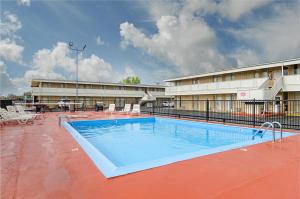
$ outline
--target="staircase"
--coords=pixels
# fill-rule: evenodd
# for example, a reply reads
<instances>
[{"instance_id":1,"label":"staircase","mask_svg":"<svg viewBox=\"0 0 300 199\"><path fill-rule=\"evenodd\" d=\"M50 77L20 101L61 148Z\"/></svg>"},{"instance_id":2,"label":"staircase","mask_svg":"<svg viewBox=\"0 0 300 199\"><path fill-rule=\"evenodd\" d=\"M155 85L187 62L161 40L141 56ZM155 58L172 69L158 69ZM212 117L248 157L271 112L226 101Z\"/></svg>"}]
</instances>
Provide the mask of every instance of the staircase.
<instances>
[{"instance_id":1,"label":"staircase","mask_svg":"<svg viewBox=\"0 0 300 199\"><path fill-rule=\"evenodd\" d=\"M156 101L156 97L155 97L149 92L145 92L144 95L140 101L139 104L142 105L149 102L153 102Z\"/></svg>"},{"instance_id":2,"label":"staircase","mask_svg":"<svg viewBox=\"0 0 300 199\"><path fill-rule=\"evenodd\" d=\"M275 97L280 91L283 87L283 79L282 77L278 77L275 81L273 87L270 89L265 91L269 91L267 92L266 93L266 99L271 100L275 98Z\"/></svg>"}]
</instances>

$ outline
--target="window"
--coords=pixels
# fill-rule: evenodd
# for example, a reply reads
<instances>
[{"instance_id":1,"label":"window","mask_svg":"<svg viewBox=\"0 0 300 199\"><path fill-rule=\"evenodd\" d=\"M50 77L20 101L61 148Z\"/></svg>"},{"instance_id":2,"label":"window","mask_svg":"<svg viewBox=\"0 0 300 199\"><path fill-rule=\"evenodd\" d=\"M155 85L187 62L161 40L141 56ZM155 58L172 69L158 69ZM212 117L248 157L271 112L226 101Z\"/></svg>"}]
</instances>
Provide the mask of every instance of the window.
<instances>
[{"instance_id":1,"label":"window","mask_svg":"<svg viewBox=\"0 0 300 199\"><path fill-rule=\"evenodd\" d=\"M235 80L235 74L231 74L231 79L232 81Z\"/></svg>"},{"instance_id":2,"label":"window","mask_svg":"<svg viewBox=\"0 0 300 199\"><path fill-rule=\"evenodd\" d=\"M199 96L193 96L193 110L198 110L199 108Z\"/></svg>"},{"instance_id":3,"label":"window","mask_svg":"<svg viewBox=\"0 0 300 199\"><path fill-rule=\"evenodd\" d=\"M300 74L298 65L294 65L294 67L293 72L294 70L293 74L296 74L294 75L299 74Z\"/></svg>"},{"instance_id":4,"label":"window","mask_svg":"<svg viewBox=\"0 0 300 199\"><path fill-rule=\"evenodd\" d=\"M231 81L232 80L231 77L232 79L232 74L229 74L225 76L225 81Z\"/></svg>"},{"instance_id":5,"label":"window","mask_svg":"<svg viewBox=\"0 0 300 199\"><path fill-rule=\"evenodd\" d=\"M263 77L268 77L268 72L266 71L263 72Z\"/></svg>"},{"instance_id":6,"label":"window","mask_svg":"<svg viewBox=\"0 0 300 199\"><path fill-rule=\"evenodd\" d=\"M218 78L219 77L215 76L214 75L213 82L218 82Z\"/></svg>"},{"instance_id":7,"label":"window","mask_svg":"<svg viewBox=\"0 0 300 199\"><path fill-rule=\"evenodd\" d=\"M192 82L192 84L198 84L198 80L197 79L193 79Z\"/></svg>"},{"instance_id":8,"label":"window","mask_svg":"<svg viewBox=\"0 0 300 199\"><path fill-rule=\"evenodd\" d=\"M226 75L225 78L226 81L233 81L235 78L234 74L231 73L231 74Z\"/></svg>"},{"instance_id":9,"label":"window","mask_svg":"<svg viewBox=\"0 0 300 199\"><path fill-rule=\"evenodd\" d=\"M288 67L284 66L286 67L283 67L283 75L286 76L288 75Z\"/></svg>"}]
</instances>

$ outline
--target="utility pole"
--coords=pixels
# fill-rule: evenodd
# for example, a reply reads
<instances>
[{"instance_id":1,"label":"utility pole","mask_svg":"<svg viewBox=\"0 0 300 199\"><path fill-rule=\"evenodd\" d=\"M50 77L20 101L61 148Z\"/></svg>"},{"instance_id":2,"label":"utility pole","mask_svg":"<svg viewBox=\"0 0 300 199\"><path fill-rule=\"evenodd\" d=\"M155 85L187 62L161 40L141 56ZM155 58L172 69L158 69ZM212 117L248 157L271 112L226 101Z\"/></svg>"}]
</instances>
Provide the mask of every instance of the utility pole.
<instances>
[{"instance_id":1,"label":"utility pole","mask_svg":"<svg viewBox=\"0 0 300 199\"><path fill-rule=\"evenodd\" d=\"M76 101L75 101L77 104L78 100L78 58L79 52L83 52L86 47L86 44L84 45L82 49L78 49L77 47L73 47L73 42L69 42L69 48L74 51L76 52Z\"/></svg>"}]
</instances>

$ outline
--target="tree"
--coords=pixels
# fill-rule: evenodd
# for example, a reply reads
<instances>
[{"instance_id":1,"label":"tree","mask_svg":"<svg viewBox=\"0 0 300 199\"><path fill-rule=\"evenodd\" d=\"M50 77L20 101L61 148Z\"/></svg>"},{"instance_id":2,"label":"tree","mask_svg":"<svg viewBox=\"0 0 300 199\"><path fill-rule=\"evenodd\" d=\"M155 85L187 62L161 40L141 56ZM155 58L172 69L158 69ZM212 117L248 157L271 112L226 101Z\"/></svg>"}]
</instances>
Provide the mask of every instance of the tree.
<instances>
[{"instance_id":1,"label":"tree","mask_svg":"<svg viewBox=\"0 0 300 199\"><path fill-rule=\"evenodd\" d=\"M129 84L136 85L141 83L141 81L139 77L137 76L130 76L126 78L121 81L121 82L125 84Z\"/></svg>"}]
</instances>

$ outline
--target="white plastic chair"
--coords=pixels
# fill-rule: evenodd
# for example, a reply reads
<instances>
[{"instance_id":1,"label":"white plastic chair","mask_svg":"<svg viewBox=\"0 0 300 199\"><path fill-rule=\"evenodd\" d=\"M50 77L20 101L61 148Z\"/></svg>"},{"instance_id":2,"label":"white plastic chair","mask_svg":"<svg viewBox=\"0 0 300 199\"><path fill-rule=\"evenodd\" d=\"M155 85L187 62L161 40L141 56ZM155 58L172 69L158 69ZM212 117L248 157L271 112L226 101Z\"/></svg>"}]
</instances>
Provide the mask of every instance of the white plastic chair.
<instances>
[{"instance_id":1,"label":"white plastic chair","mask_svg":"<svg viewBox=\"0 0 300 199\"><path fill-rule=\"evenodd\" d=\"M131 104L125 104L125 105L122 111L119 111L119 113L124 113L128 114L131 110Z\"/></svg>"},{"instance_id":2,"label":"white plastic chair","mask_svg":"<svg viewBox=\"0 0 300 199\"><path fill-rule=\"evenodd\" d=\"M109 104L109 108L103 112L107 113L107 112L111 113L115 112L115 104Z\"/></svg>"},{"instance_id":3,"label":"white plastic chair","mask_svg":"<svg viewBox=\"0 0 300 199\"><path fill-rule=\"evenodd\" d=\"M134 103L133 108L131 112L133 114L140 114L140 104L135 104Z\"/></svg>"},{"instance_id":4,"label":"white plastic chair","mask_svg":"<svg viewBox=\"0 0 300 199\"><path fill-rule=\"evenodd\" d=\"M43 115L39 114L26 113L23 106L19 105L16 105L15 108L18 112L18 113L22 115L26 115L30 116L35 119L39 118Z\"/></svg>"},{"instance_id":5,"label":"white plastic chair","mask_svg":"<svg viewBox=\"0 0 300 199\"><path fill-rule=\"evenodd\" d=\"M6 110L1 108L0 111L0 115L3 120L4 124L5 123L12 121L16 121L20 124L25 124L29 122L32 122L32 117L24 115L19 115L15 113L9 112Z\"/></svg>"}]
</instances>

